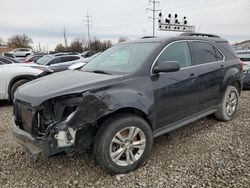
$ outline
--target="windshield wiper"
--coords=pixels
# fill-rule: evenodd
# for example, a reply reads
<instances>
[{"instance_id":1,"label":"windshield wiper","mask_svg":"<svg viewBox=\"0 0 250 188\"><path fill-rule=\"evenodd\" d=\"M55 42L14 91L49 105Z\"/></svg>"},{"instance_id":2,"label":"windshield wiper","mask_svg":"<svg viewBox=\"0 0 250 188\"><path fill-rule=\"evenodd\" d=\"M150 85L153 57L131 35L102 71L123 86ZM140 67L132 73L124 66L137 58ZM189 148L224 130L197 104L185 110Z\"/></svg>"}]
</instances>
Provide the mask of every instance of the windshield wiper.
<instances>
[{"instance_id":1,"label":"windshield wiper","mask_svg":"<svg viewBox=\"0 0 250 188\"><path fill-rule=\"evenodd\" d=\"M109 72L108 72L101 70L90 70L86 72L91 72L101 74L113 75Z\"/></svg>"}]
</instances>

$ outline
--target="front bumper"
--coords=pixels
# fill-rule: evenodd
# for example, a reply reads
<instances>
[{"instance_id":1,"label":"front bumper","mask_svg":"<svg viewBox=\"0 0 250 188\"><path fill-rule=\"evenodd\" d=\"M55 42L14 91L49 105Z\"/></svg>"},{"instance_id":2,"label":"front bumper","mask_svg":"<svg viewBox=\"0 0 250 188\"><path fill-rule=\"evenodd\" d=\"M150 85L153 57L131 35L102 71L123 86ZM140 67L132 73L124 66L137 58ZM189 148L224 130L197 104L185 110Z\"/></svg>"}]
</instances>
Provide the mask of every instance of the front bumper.
<instances>
[{"instance_id":1,"label":"front bumper","mask_svg":"<svg viewBox=\"0 0 250 188\"><path fill-rule=\"evenodd\" d=\"M13 135L15 139L24 149L26 153L36 160L37 159L43 156L43 145L41 141L36 140L28 133L24 131L17 126L13 124L11 127L11 130Z\"/></svg>"}]
</instances>

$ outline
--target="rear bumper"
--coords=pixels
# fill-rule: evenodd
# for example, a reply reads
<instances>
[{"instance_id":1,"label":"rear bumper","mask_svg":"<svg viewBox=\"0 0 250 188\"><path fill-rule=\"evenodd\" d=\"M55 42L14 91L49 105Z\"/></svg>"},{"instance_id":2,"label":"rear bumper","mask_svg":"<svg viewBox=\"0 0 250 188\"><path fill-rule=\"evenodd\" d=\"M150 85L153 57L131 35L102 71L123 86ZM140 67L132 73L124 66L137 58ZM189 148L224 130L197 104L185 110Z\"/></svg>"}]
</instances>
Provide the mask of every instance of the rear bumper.
<instances>
[{"instance_id":1,"label":"rear bumper","mask_svg":"<svg viewBox=\"0 0 250 188\"><path fill-rule=\"evenodd\" d=\"M17 126L15 126L14 123L11 127L11 130L13 135L15 139L24 149L26 153L36 160L37 159L43 156L43 145L41 141L36 140L28 133L24 131Z\"/></svg>"}]
</instances>

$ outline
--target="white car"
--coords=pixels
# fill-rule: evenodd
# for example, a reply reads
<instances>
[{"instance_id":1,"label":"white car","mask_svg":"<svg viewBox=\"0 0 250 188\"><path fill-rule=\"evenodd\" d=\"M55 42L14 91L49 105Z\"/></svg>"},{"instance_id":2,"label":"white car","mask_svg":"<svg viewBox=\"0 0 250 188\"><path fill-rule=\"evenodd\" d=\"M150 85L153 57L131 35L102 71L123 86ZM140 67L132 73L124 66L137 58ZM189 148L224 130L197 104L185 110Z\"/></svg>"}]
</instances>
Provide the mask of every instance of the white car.
<instances>
[{"instance_id":1,"label":"white car","mask_svg":"<svg viewBox=\"0 0 250 188\"><path fill-rule=\"evenodd\" d=\"M10 52L8 52L16 57L26 57L30 55L33 55L33 51L31 49L27 48L18 48L14 50Z\"/></svg>"},{"instance_id":2,"label":"white car","mask_svg":"<svg viewBox=\"0 0 250 188\"><path fill-rule=\"evenodd\" d=\"M14 99L14 94L17 88L22 85L38 77L40 77L48 74L54 72L49 69L43 66L38 65L31 63L30 64L24 63L19 63L15 60L0 56L0 100L5 100L3 99L12 100Z\"/></svg>"}]
</instances>

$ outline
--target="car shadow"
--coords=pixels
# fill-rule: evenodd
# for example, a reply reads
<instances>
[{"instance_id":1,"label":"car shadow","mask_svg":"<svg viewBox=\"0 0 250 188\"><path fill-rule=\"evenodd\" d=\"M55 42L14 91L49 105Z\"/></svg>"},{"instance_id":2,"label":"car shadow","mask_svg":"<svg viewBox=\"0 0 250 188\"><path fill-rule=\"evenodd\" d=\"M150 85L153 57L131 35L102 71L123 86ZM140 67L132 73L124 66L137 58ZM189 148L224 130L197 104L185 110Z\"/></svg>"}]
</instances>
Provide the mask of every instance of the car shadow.
<instances>
[{"instance_id":1,"label":"car shadow","mask_svg":"<svg viewBox=\"0 0 250 188\"><path fill-rule=\"evenodd\" d=\"M12 104L10 101L6 100L0 100L0 107L2 107L11 106Z\"/></svg>"}]
</instances>

